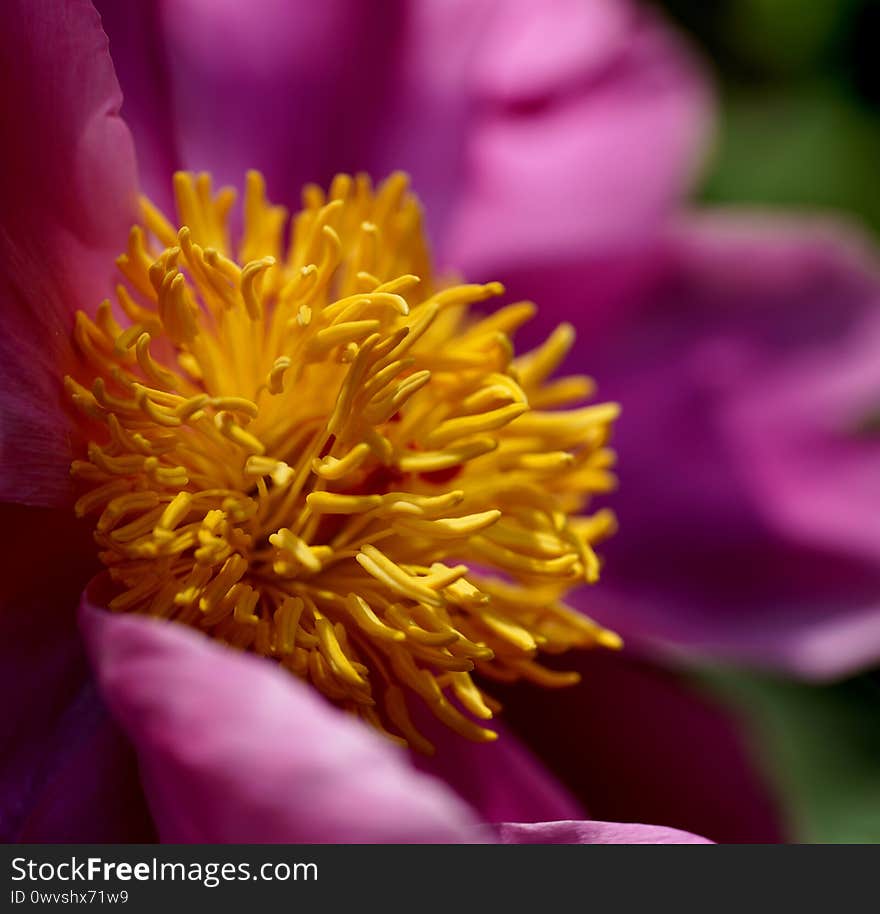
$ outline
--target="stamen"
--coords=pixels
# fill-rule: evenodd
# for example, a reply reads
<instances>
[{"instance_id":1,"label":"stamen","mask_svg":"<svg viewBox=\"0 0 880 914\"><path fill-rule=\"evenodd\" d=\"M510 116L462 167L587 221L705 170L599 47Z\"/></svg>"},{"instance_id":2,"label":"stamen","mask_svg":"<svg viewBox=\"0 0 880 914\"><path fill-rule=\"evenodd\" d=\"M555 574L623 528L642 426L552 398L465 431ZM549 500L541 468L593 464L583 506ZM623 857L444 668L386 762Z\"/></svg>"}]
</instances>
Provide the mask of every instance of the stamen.
<instances>
[{"instance_id":1,"label":"stamen","mask_svg":"<svg viewBox=\"0 0 880 914\"><path fill-rule=\"evenodd\" d=\"M147 200L118 265L126 282L117 289L118 309L102 303L93 320L80 312L73 332L85 369L65 385L74 404L105 432L71 468L83 488L76 514L95 516L95 540L114 587L108 608L170 619L197 628L230 646L272 658L383 733L425 752L432 749L410 718L412 699L422 700L441 721L467 738L483 741L496 737L485 725L500 708L483 689L484 678L559 687L577 678L542 667L537 657L580 647L619 647L617 636L564 605L568 588L599 577L595 545L615 529L608 509L586 514L591 496L611 489L613 453L606 447L618 408L612 404L573 407L593 392L589 378L548 381L574 340L565 324L540 348L515 360L509 336L536 311L524 301L482 316L473 306L504 293L500 284L438 286L432 277L418 204L400 173L373 190L366 176L337 176L328 194L309 186L283 253L287 213L267 202L263 177L250 171L245 183L243 233L234 250L229 220L233 191L212 192L210 176L179 173L173 179L180 229Z\"/></svg>"}]
</instances>

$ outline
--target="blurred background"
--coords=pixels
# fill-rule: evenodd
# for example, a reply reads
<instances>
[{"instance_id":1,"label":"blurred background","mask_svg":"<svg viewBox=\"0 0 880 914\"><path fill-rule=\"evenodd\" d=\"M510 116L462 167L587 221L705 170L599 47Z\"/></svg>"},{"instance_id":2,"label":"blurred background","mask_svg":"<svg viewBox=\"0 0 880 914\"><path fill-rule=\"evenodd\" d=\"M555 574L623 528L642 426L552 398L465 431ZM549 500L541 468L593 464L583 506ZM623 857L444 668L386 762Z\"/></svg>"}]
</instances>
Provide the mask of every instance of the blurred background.
<instances>
[{"instance_id":1,"label":"blurred background","mask_svg":"<svg viewBox=\"0 0 880 914\"><path fill-rule=\"evenodd\" d=\"M702 186L701 199L712 202L743 202L843 209L858 217L874 230L880 230L880 183L877 178L880 155L880 56L877 52L880 29L880 0L712 0L663 0L655 3L695 41L709 59L721 86L722 120L718 144Z\"/></svg>"},{"instance_id":2,"label":"blurred background","mask_svg":"<svg viewBox=\"0 0 880 914\"><path fill-rule=\"evenodd\" d=\"M707 202L765 204L793 209L842 211L876 235L880 232L880 53L880 1L871 0L665 0L656 3L696 44L710 62L720 90L721 120L716 146L703 175L697 198ZM731 703L751 725L755 749L782 796L794 840L814 842L880 842L880 673L870 673L830 686L812 686L730 670L721 674L705 672L704 683Z\"/></svg>"}]
</instances>

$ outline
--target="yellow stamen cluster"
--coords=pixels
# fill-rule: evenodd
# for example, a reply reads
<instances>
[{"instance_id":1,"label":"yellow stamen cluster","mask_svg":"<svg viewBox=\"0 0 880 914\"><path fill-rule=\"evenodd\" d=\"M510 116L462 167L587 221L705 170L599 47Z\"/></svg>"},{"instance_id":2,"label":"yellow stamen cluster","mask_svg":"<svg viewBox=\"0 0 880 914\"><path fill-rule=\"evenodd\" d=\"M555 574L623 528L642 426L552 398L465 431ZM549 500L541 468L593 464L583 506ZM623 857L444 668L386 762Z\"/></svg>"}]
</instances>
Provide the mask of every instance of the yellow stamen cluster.
<instances>
[{"instance_id":1,"label":"yellow stamen cluster","mask_svg":"<svg viewBox=\"0 0 880 914\"><path fill-rule=\"evenodd\" d=\"M439 285L432 278L418 203L398 173L374 190L366 176L337 176L327 194L309 185L285 243L287 212L266 202L263 178L247 174L241 240L234 252L228 216L235 196L229 188L213 193L209 176L178 173L174 182L180 230L143 199L143 227L134 227L118 264L126 282L92 319L79 312L74 331L86 374L65 381L73 401L104 430L71 471L88 489L75 506L79 515L96 514L95 538L115 589L109 609L169 618L195 627L230 645L272 658L392 737L429 752L432 747L412 723L406 699L414 693L450 728L477 741L495 738L483 725L499 707L472 678L473 672L507 682L521 677L546 686L565 685L577 677L539 666L535 653L620 643L615 635L560 602L572 585L595 581L600 567L592 546L615 526L608 511L582 514L590 495L611 489L613 454L606 446L617 407L607 404L561 409L590 395L592 383L583 376L547 381L572 342L572 328L562 325L541 348L515 359L509 335L535 312L531 303L517 303L480 317L470 307L504 291L500 285Z\"/></svg>"}]
</instances>

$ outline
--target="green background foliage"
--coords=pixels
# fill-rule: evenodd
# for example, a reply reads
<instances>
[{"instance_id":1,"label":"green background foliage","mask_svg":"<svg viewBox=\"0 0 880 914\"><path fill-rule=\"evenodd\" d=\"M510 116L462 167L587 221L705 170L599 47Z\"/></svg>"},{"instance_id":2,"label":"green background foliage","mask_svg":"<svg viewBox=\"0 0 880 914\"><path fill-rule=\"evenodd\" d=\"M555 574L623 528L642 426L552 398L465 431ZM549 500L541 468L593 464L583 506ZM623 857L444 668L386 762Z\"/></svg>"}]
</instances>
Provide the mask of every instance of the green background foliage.
<instances>
[{"instance_id":1,"label":"green background foliage","mask_svg":"<svg viewBox=\"0 0 880 914\"><path fill-rule=\"evenodd\" d=\"M769 204L804 209L843 210L880 232L880 53L880 2L873 0L795 0L668 0L660 5L703 51L717 80L721 105L718 141L699 194L706 202Z\"/></svg>"}]
</instances>

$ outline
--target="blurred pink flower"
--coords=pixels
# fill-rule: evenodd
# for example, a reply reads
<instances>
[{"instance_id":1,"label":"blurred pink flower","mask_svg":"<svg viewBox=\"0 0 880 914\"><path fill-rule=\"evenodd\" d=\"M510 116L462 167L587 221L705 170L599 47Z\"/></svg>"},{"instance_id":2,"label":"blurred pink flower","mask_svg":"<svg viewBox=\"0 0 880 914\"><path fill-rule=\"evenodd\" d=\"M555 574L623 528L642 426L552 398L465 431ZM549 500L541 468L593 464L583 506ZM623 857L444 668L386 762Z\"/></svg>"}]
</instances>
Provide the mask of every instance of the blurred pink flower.
<instances>
[{"instance_id":1,"label":"blurred pink flower","mask_svg":"<svg viewBox=\"0 0 880 914\"><path fill-rule=\"evenodd\" d=\"M437 759L414 761L320 700L308 688L260 659L231 653L192 632L148 619L110 616L83 599L79 618L100 692L128 739L110 721L89 677L74 620L77 596L94 566L88 532L71 519L68 468L76 428L61 406L60 377L71 358L70 321L76 307L93 308L112 283L112 264L134 219L135 162L128 130L118 115L120 94L103 35L88 3L29 1L9 10L3 37L4 143L0 191L0 289L7 316L0 342L3 549L1 669L11 695L2 713L4 745L13 746L0 771L3 834L22 840L137 840L154 834L171 841L489 840L484 822L522 821L496 831L500 840L700 841L675 829L585 821L581 806L510 733L490 748L446 738ZM687 52L651 18L625 3L400 3L374 8L355 2L247 4L187 0L177 3L108 4L104 12L140 160L142 184L160 203L173 169L195 165L237 182L247 166L262 168L274 196L292 199L305 180L324 181L337 170L408 168L424 199L442 259L476 273L498 267L525 288L534 277L548 300L583 322L587 335L642 307L640 294L654 279L658 244L667 243L667 217L689 182L708 110L708 94ZM662 693L670 698L653 723L677 749L677 767L706 785L708 801L692 811L661 783L631 772L607 790L644 796L644 807L669 812L668 822L732 841L776 837L772 808L728 722L670 681ZM586 731L572 740L571 715L554 719L552 701L542 694L539 712L562 739L570 761L607 758L638 745L638 715L620 714L595 745ZM623 695L629 667L622 664L610 680ZM602 661L584 687L602 690ZM722 794L738 786L733 806Z\"/></svg>"},{"instance_id":2,"label":"blurred pink flower","mask_svg":"<svg viewBox=\"0 0 880 914\"><path fill-rule=\"evenodd\" d=\"M620 489L614 499L623 534L607 545L602 589L591 595L590 612L614 624L631 645L647 645L678 657L686 652L747 663L814 679L839 677L877 664L880 653L880 570L875 549L880 490L873 468L880 459L880 440L862 425L875 413L880 376L877 357L880 286L872 252L855 232L823 220L729 211L679 216L656 242L654 275L628 315L593 339L582 337L576 357L586 359L602 382L601 392L627 405L615 439L620 458Z\"/></svg>"}]
</instances>

